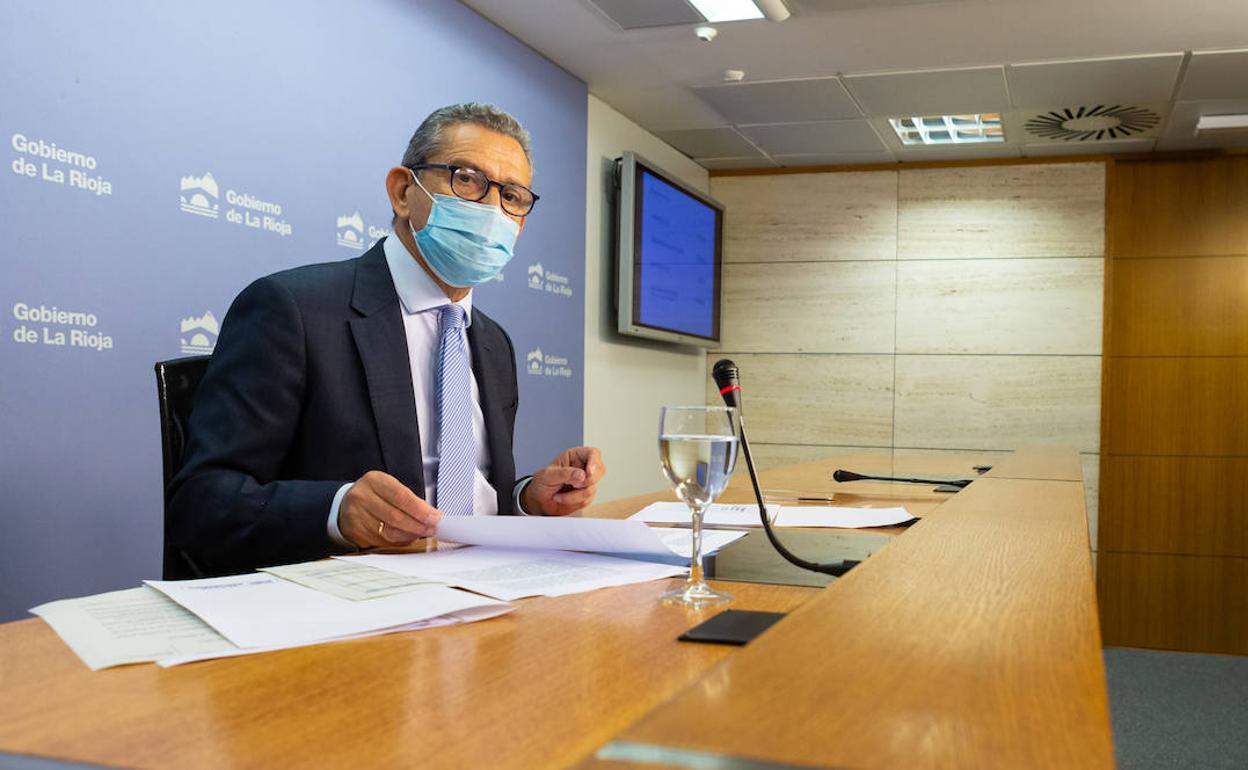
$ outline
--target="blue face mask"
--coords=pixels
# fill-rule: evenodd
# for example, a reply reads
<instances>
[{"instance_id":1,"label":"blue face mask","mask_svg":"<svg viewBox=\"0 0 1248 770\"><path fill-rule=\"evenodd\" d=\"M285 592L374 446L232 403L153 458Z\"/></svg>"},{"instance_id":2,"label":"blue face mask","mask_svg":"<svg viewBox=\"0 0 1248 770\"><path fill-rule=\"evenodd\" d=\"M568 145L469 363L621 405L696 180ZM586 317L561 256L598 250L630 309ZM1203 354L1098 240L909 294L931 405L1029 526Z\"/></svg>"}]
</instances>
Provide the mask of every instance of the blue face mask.
<instances>
[{"instance_id":1,"label":"blue face mask","mask_svg":"<svg viewBox=\"0 0 1248 770\"><path fill-rule=\"evenodd\" d=\"M413 236L426 262L434 273L445 283L458 288L469 288L496 277L512 258L514 245L519 232L519 225L496 206L472 202L444 194L432 195L416 180L416 185L432 199L432 206L426 225L418 231L412 228Z\"/></svg>"}]
</instances>

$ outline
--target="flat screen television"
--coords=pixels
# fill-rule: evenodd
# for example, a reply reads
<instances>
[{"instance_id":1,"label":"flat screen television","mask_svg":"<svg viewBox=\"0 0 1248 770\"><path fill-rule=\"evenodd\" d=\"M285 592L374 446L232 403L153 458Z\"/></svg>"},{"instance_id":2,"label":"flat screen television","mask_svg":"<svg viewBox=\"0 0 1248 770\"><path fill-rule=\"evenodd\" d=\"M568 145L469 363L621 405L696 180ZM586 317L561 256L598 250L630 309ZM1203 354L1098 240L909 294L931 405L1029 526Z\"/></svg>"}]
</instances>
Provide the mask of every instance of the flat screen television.
<instances>
[{"instance_id":1,"label":"flat screen television","mask_svg":"<svg viewBox=\"0 0 1248 770\"><path fill-rule=\"evenodd\" d=\"M618 331L622 334L712 348L719 344L722 283L722 252L723 206L705 194L691 188L631 151L618 160L616 179L617 290L616 295Z\"/></svg>"}]
</instances>

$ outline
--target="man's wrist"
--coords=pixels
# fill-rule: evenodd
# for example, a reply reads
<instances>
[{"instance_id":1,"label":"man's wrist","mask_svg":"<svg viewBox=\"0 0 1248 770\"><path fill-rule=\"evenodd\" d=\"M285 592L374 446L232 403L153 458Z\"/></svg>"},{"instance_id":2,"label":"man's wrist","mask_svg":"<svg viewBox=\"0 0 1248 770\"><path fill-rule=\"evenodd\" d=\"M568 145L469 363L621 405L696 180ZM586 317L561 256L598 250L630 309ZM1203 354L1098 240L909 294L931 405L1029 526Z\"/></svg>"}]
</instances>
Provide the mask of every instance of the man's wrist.
<instances>
[{"instance_id":1,"label":"man's wrist","mask_svg":"<svg viewBox=\"0 0 1248 770\"><path fill-rule=\"evenodd\" d=\"M351 482L341 486L337 492L331 504L329 518L327 522L327 531L330 541L337 547L348 550L357 550L356 546L347 539L342 533L339 526L339 514L346 495L355 483Z\"/></svg>"},{"instance_id":2,"label":"man's wrist","mask_svg":"<svg viewBox=\"0 0 1248 770\"><path fill-rule=\"evenodd\" d=\"M514 493L515 512L520 515L544 515L544 513L531 503L526 504L526 493L531 486L532 476L521 479L516 485Z\"/></svg>"}]
</instances>

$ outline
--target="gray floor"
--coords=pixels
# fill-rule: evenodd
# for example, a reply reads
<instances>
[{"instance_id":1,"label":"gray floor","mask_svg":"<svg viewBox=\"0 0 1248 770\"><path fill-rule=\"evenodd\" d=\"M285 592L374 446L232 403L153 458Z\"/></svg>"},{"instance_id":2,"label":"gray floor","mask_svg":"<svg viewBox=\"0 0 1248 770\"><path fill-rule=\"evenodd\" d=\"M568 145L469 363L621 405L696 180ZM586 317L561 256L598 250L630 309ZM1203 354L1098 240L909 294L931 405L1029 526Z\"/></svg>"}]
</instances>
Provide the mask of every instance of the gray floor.
<instances>
[{"instance_id":1,"label":"gray floor","mask_svg":"<svg viewBox=\"0 0 1248 770\"><path fill-rule=\"evenodd\" d=\"M1248 657L1162 652L1117 648L1105 649L1110 706L1118 766L1124 770L1160 768L1230 768L1248 770Z\"/></svg>"}]
</instances>

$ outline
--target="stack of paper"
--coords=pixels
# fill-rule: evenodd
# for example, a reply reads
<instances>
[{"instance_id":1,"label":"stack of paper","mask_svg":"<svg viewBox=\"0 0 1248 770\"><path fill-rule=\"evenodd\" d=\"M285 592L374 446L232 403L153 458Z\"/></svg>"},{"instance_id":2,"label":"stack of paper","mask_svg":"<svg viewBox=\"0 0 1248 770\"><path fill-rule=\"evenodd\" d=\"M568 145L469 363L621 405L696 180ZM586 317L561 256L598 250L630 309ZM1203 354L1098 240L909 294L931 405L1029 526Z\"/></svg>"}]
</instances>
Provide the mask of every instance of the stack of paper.
<instances>
[{"instance_id":1,"label":"stack of paper","mask_svg":"<svg viewBox=\"0 0 1248 770\"><path fill-rule=\"evenodd\" d=\"M438 525L437 536L440 541L473 545L518 549L537 549L575 551L653 557L677 557L690 558L692 549L691 533L687 531L650 528L640 521L570 517L548 517L484 516L480 517L444 517ZM705 532L702 551L705 556L744 535L739 532Z\"/></svg>"},{"instance_id":2,"label":"stack of paper","mask_svg":"<svg viewBox=\"0 0 1248 770\"><path fill-rule=\"evenodd\" d=\"M287 648L328 641L491 618L514 609L507 600L536 595L561 595L675 576L685 572L691 549L691 532L677 529L654 530L639 521L494 516L445 518L439 528L440 540L476 546L427 554L369 555L271 568L252 574L184 581L147 581L145 587L78 599L58 601L33 608L92 669L153 660L165 665ZM710 553L745 533L706 532L703 553ZM628 559L574 551L594 551L629 555ZM485 596L455 589L451 585L469 589Z\"/></svg>"},{"instance_id":3,"label":"stack of paper","mask_svg":"<svg viewBox=\"0 0 1248 770\"><path fill-rule=\"evenodd\" d=\"M507 601L533 596L557 596L677 576L687 571L687 567L627 559L595 554L543 549L515 549L486 546L425 553L397 554L376 554L336 557L343 560L355 561L403 575L443 582Z\"/></svg>"},{"instance_id":4,"label":"stack of paper","mask_svg":"<svg viewBox=\"0 0 1248 770\"><path fill-rule=\"evenodd\" d=\"M82 598L54 601L30 610L44 619L92 670L125 664L154 661L166 666L213 658L244 655L317 643L491 618L514 609L512 605L444 586L420 582L364 567L328 561L277 569L298 572L305 581L329 580L331 584L349 571L358 585L361 572L379 572L374 583L406 583L407 590L382 598L355 601L315 590L265 573L187 581L149 581L147 586Z\"/></svg>"},{"instance_id":5,"label":"stack of paper","mask_svg":"<svg viewBox=\"0 0 1248 770\"><path fill-rule=\"evenodd\" d=\"M475 546L429 553L348 555L338 559L369 565L401 575L457 586L508 601L536 595L557 596L675 576L685 573L692 548L691 531L651 528L638 521L579 518L497 517L445 517L438 526L438 540ZM742 532L704 532L703 555L708 554L746 534Z\"/></svg>"},{"instance_id":6,"label":"stack of paper","mask_svg":"<svg viewBox=\"0 0 1248 770\"><path fill-rule=\"evenodd\" d=\"M862 508L819 506L779 506L772 504L767 506L774 527L866 528L899 525L915 518L903 507L879 508ZM732 505L714 504L705 512L703 521L705 526L762 527L757 505ZM634 521L656 523L687 523L690 517L688 506L677 502L660 502L649 505L629 518Z\"/></svg>"}]
</instances>

